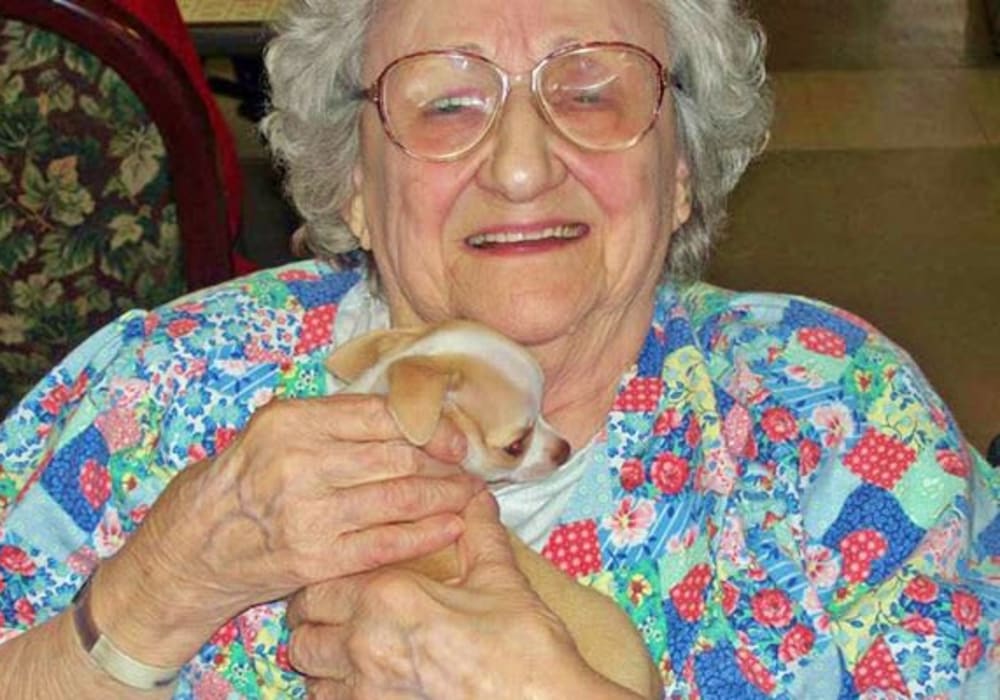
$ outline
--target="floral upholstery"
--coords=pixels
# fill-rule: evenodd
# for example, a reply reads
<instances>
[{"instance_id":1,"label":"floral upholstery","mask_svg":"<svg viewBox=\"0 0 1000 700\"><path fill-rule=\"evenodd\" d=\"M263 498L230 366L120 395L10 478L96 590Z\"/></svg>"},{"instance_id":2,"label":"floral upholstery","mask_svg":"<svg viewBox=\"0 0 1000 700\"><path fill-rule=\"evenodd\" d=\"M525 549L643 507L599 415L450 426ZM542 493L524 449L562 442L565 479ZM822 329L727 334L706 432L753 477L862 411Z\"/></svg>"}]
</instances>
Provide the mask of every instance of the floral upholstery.
<instances>
[{"instance_id":1,"label":"floral upholstery","mask_svg":"<svg viewBox=\"0 0 1000 700\"><path fill-rule=\"evenodd\" d=\"M94 56L54 34L0 16L0 308L0 418L53 365L84 338L128 308L154 306L185 291L176 209L172 201L165 151L159 133L131 88Z\"/></svg>"}]
</instances>

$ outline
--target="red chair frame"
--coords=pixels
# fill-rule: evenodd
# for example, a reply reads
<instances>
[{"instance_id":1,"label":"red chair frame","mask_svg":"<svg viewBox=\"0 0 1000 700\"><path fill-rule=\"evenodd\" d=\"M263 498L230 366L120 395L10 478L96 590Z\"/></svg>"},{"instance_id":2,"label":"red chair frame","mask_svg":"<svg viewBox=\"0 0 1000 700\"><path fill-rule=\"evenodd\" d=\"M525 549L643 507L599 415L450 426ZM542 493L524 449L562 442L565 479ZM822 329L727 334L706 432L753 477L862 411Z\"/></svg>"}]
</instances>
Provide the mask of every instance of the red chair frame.
<instances>
[{"instance_id":1,"label":"red chair frame","mask_svg":"<svg viewBox=\"0 0 1000 700\"><path fill-rule=\"evenodd\" d=\"M233 276L223 183L207 109L183 66L160 39L134 17L108 0L3 0L0 14L61 36L93 54L122 78L136 94L160 132L167 155L171 189L176 206L181 239L184 271L189 291L227 280Z\"/></svg>"}]
</instances>

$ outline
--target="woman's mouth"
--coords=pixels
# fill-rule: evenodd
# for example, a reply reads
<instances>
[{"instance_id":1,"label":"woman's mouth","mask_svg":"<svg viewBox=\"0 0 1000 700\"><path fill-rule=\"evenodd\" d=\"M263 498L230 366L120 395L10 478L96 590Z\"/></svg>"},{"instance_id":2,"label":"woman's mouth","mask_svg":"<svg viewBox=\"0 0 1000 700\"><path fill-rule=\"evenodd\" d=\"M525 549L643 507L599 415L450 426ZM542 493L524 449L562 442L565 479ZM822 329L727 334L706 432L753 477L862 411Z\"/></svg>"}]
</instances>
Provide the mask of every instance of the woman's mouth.
<instances>
[{"instance_id":1,"label":"woman's mouth","mask_svg":"<svg viewBox=\"0 0 1000 700\"><path fill-rule=\"evenodd\" d=\"M543 244L557 244L578 239L584 236L590 228L583 224L567 224L527 230L519 229L490 231L473 235L466 239L466 243L472 247L479 249L486 249L502 247L536 247Z\"/></svg>"}]
</instances>

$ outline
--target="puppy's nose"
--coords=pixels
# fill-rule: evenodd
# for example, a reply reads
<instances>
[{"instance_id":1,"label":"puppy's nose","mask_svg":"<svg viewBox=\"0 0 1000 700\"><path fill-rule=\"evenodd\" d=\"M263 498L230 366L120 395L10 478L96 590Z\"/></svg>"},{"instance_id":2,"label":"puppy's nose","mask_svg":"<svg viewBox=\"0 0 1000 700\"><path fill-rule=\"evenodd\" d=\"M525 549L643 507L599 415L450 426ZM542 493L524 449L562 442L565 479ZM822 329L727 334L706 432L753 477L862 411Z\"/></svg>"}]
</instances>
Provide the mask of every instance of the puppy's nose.
<instances>
[{"instance_id":1,"label":"puppy's nose","mask_svg":"<svg viewBox=\"0 0 1000 700\"><path fill-rule=\"evenodd\" d=\"M556 466L562 466L568 459L571 452L571 447L567 440L559 439L554 445L550 453L552 460Z\"/></svg>"}]
</instances>

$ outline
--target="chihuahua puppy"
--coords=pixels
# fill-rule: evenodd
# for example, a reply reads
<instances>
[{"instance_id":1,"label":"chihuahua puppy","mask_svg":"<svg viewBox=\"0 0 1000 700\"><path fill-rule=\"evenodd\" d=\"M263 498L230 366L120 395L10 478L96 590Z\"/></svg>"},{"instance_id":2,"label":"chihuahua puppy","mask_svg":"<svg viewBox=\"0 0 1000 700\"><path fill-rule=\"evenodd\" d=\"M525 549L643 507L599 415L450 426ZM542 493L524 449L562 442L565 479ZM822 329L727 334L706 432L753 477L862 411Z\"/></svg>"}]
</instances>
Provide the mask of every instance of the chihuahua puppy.
<instances>
[{"instance_id":1,"label":"chihuahua puppy","mask_svg":"<svg viewBox=\"0 0 1000 700\"><path fill-rule=\"evenodd\" d=\"M442 416L447 416L465 435L469 446L462 466L487 481L492 486L544 478L566 462L571 452L570 444L548 425L541 415L543 373L535 360L524 348L485 326L466 321L451 321L429 327L378 331L356 338L336 350L327 360L327 370L348 384L344 392L385 394L390 412L406 439L416 445L427 444ZM511 534L511 541L518 566L544 603L563 620L585 661L602 675L648 699L662 697L661 679L639 634L625 613L609 598L578 583ZM443 582L462 580L464 566L454 545L442 551L403 565L409 569Z\"/></svg>"}]
</instances>

